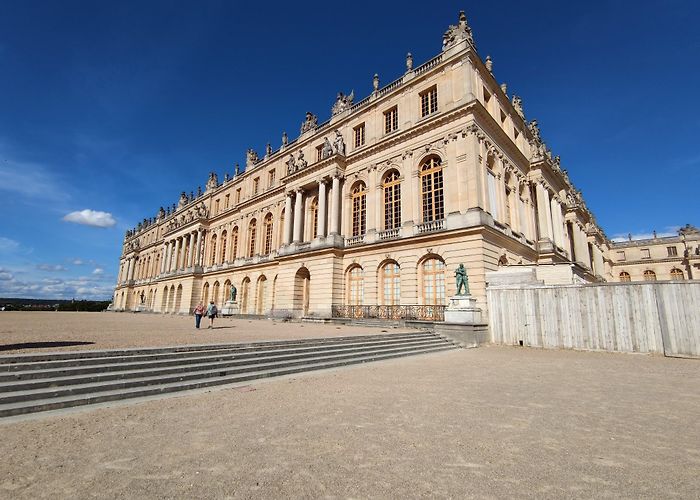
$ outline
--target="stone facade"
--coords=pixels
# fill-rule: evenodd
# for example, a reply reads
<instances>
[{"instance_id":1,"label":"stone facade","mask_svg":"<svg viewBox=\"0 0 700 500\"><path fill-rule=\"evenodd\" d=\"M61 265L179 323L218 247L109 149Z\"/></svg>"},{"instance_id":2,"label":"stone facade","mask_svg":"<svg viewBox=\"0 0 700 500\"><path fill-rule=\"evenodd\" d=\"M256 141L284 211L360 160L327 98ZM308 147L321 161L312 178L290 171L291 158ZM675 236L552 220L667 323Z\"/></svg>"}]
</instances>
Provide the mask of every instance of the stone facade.
<instances>
[{"instance_id":1,"label":"stone facade","mask_svg":"<svg viewBox=\"0 0 700 500\"><path fill-rule=\"evenodd\" d=\"M544 143L537 122L526 120L522 101L495 80L493 60L480 58L464 13L444 34L441 53L418 67L409 53L404 75L382 87L376 74L370 95L354 103L354 96L338 93L328 120L319 124L316 115L308 111L295 140L284 135L279 149L267 148L264 157L249 149L244 171L222 178L211 172L204 191L181 193L178 203L141 223L125 237L114 301L115 309L132 310L139 307L158 312L189 313L199 300L213 299L221 308L232 282L236 287L242 314L328 317L333 313L354 314L352 306L414 306L411 313L428 318L455 293L454 268L464 262L478 307L486 310L486 273L507 265L562 265L586 282L611 279L609 262L605 257L609 243L560 163ZM401 316L409 310L393 307L388 314Z\"/></svg>"},{"instance_id":2,"label":"stone facade","mask_svg":"<svg viewBox=\"0 0 700 500\"><path fill-rule=\"evenodd\" d=\"M700 231L693 226L687 225L678 231L678 236L645 238L620 242L611 242L609 250L612 281L646 281L700 279Z\"/></svg>"}]
</instances>

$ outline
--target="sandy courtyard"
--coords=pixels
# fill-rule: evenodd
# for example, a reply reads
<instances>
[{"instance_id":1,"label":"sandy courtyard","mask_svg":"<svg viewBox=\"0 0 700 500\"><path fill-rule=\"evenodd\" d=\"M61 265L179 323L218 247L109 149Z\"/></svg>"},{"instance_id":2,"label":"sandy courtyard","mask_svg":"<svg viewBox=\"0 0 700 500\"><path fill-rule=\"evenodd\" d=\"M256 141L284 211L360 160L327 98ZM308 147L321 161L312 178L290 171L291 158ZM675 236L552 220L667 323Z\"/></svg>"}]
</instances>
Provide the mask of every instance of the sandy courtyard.
<instances>
[{"instance_id":1,"label":"sandy courtyard","mask_svg":"<svg viewBox=\"0 0 700 500\"><path fill-rule=\"evenodd\" d=\"M649 356L486 347L400 359L149 401L76 411L21 421L0 420L0 497L5 498L407 498L423 497L536 498L697 498L700 490L700 362ZM33 339L99 339L100 346L149 345L160 336L143 331L161 323L175 343L187 343L189 318L97 314L84 321L67 316L0 315L1 344L22 341L32 329L51 329ZM287 338L299 325L246 322L210 334L215 342L228 341L234 333L247 338ZM342 332L331 325L303 325L306 336Z\"/></svg>"},{"instance_id":2,"label":"sandy courtyard","mask_svg":"<svg viewBox=\"0 0 700 500\"><path fill-rule=\"evenodd\" d=\"M226 343L338 336L362 335L414 331L410 329L359 327L314 323L286 323L282 321L216 318L213 329L207 329L209 321L203 317L200 330L194 329L194 316L189 316L131 313L1 312L0 317L0 355L52 351L67 351L85 349L107 349L217 343ZM27 343L35 345L20 346Z\"/></svg>"}]
</instances>

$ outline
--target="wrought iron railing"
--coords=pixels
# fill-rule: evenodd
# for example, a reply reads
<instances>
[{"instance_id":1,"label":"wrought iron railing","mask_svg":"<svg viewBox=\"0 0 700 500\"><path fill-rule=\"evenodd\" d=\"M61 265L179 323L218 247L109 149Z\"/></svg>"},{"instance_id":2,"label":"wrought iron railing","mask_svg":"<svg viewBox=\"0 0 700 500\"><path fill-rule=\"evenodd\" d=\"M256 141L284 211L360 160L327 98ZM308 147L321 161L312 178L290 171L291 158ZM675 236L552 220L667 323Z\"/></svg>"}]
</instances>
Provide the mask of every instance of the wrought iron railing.
<instances>
[{"instance_id":1,"label":"wrought iron railing","mask_svg":"<svg viewBox=\"0 0 700 500\"><path fill-rule=\"evenodd\" d=\"M332 316L336 318L348 318L363 319L370 318L375 319L398 320L444 321L444 311L446 306L442 305L332 305Z\"/></svg>"}]
</instances>

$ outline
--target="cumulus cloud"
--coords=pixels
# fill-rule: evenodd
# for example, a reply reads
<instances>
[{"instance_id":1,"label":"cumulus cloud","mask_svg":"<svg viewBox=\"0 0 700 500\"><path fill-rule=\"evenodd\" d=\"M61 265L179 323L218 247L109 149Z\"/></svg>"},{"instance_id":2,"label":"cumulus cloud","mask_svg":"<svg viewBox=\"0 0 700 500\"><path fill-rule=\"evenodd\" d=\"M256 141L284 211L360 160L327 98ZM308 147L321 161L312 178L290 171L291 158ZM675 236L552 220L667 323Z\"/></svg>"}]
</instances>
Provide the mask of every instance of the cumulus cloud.
<instances>
[{"instance_id":1,"label":"cumulus cloud","mask_svg":"<svg viewBox=\"0 0 700 500\"><path fill-rule=\"evenodd\" d=\"M69 222L96 227L106 228L116 226L116 221L111 213L87 209L71 212L63 217L63 220Z\"/></svg>"},{"instance_id":2,"label":"cumulus cloud","mask_svg":"<svg viewBox=\"0 0 700 500\"><path fill-rule=\"evenodd\" d=\"M0 268L0 281L8 281L14 279L14 275L8 270L3 268Z\"/></svg>"},{"instance_id":3,"label":"cumulus cloud","mask_svg":"<svg viewBox=\"0 0 700 500\"><path fill-rule=\"evenodd\" d=\"M104 269L97 267L99 268L95 268L92 273L94 275L100 275L104 273Z\"/></svg>"},{"instance_id":4,"label":"cumulus cloud","mask_svg":"<svg viewBox=\"0 0 700 500\"><path fill-rule=\"evenodd\" d=\"M39 264L36 266L38 270L54 272L66 271L65 267L61 265L43 264Z\"/></svg>"}]
</instances>

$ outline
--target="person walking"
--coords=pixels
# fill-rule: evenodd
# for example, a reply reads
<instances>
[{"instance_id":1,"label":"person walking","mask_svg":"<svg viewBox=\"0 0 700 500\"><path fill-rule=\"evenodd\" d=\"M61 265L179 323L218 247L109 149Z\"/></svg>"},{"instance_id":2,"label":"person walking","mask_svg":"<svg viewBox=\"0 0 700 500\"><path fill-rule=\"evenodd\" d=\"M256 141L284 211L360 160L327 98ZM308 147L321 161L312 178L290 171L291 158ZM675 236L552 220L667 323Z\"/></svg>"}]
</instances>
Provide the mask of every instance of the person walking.
<instances>
[{"instance_id":1,"label":"person walking","mask_svg":"<svg viewBox=\"0 0 700 500\"><path fill-rule=\"evenodd\" d=\"M200 328L201 319L205 312L205 309L202 301L201 300L197 306L196 306L194 310L195 320L195 324L196 330Z\"/></svg>"},{"instance_id":2,"label":"person walking","mask_svg":"<svg viewBox=\"0 0 700 500\"><path fill-rule=\"evenodd\" d=\"M216 318L218 311L217 307L212 299L207 309L207 316L208 316L210 320L210 324L208 327L209 329L213 329L214 319Z\"/></svg>"}]
</instances>

